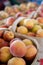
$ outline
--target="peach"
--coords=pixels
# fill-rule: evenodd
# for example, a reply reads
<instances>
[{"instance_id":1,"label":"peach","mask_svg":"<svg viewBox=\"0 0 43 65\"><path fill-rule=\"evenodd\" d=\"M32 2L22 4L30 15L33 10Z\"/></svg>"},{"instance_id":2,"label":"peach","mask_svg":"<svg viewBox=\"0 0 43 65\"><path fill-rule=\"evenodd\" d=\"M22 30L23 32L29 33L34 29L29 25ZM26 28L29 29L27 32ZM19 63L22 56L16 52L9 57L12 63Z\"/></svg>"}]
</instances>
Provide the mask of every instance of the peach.
<instances>
[{"instance_id":1,"label":"peach","mask_svg":"<svg viewBox=\"0 0 43 65\"><path fill-rule=\"evenodd\" d=\"M5 6L5 10L7 13L11 11L11 7L7 6L6 8Z\"/></svg>"},{"instance_id":2,"label":"peach","mask_svg":"<svg viewBox=\"0 0 43 65\"><path fill-rule=\"evenodd\" d=\"M26 5L27 4L24 3L20 4L20 9L21 11L25 11L26 9Z\"/></svg>"},{"instance_id":3,"label":"peach","mask_svg":"<svg viewBox=\"0 0 43 65\"><path fill-rule=\"evenodd\" d=\"M39 25L35 25L32 30L35 34L39 29L41 29L41 26Z\"/></svg>"},{"instance_id":4,"label":"peach","mask_svg":"<svg viewBox=\"0 0 43 65\"><path fill-rule=\"evenodd\" d=\"M1 38L4 32L3 30L0 30L0 36Z\"/></svg>"},{"instance_id":5,"label":"peach","mask_svg":"<svg viewBox=\"0 0 43 65\"><path fill-rule=\"evenodd\" d=\"M24 25L29 29L32 29L34 26L34 22L30 19L31 20L26 21Z\"/></svg>"},{"instance_id":6,"label":"peach","mask_svg":"<svg viewBox=\"0 0 43 65\"><path fill-rule=\"evenodd\" d=\"M28 29L24 26L20 26L17 28L17 32L23 34L27 34L28 33Z\"/></svg>"},{"instance_id":7,"label":"peach","mask_svg":"<svg viewBox=\"0 0 43 65\"><path fill-rule=\"evenodd\" d=\"M33 32L28 32L27 35L30 36L35 36L37 35Z\"/></svg>"},{"instance_id":8,"label":"peach","mask_svg":"<svg viewBox=\"0 0 43 65\"><path fill-rule=\"evenodd\" d=\"M20 10L16 7L13 8L13 9L15 13L18 13L19 11Z\"/></svg>"},{"instance_id":9,"label":"peach","mask_svg":"<svg viewBox=\"0 0 43 65\"><path fill-rule=\"evenodd\" d=\"M43 17L39 17L36 19L40 22L38 23L42 23L43 25Z\"/></svg>"},{"instance_id":10,"label":"peach","mask_svg":"<svg viewBox=\"0 0 43 65\"><path fill-rule=\"evenodd\" d=\"M27 51L25 55L25 58L30 61L31 60L36 56L37 52L37 50L35 46L31 45L29 46L27 46Z\"/></svg>"},{"instance_id":11,"label":"peach","mask_svg":"<svg viewBox=\"0 0 43 65\"><path fill-rule=\"evenodd\" d=\"M5 31L3 35L4 40L9 41L13 39L14 37L14 33L11 31Z\"/></svg>"},{"instance_id":12,"label":"peach","mask_svg":"<svg viewBox=\"0 0 43 65\"><path fill-rule=\"evenodd\" d=\"M14 17L9 17L6 22L7 27L8 26L11 26L15 20Z\"/></svg>"},{"instance_id":13,"label":"peach","mask_svg":"<svg viewBox=\"0 0 43 65\"><path fill-rule=\"evenodd\" d=\"M10 53L10 48L8 47L3 47L0 49L1 51L1 62L6 63L12 56Z\"/></svg>"},{"instance_id":14,"label":"peach","mask_svg":"<svg viewBox=\"0 0 43 65\"><path fill-rule=\"evenodd\" d=\"M0 15L3 19L9 17L8 13L7 13L3 11L2 12L1 10Z\"/></svg>"},{"instance_id":15,"label":"peach","mask_svg":"<svg viewBox=\"0 0 43 65\"><path fill-rule=\"evenodd\" d=\"M24 59L23 58L13 57L13 58L9 60L7 65L26 65L26 63Z\"/></svg>"},{"instance_id":16,"label":"peach","mask_svg":"<svg viewBox=\"0 0 43 65\"><path fill-rule=\"evenodd\" d=\"M43 37L43 29L39 29L37 32L37 35L35 36L39 37Z\"/></svg>"},{"instance_id":17,"label":"peach","mask_svg":"<svg viewBox=\"0 0 43 65\"><path fill-rule=\"evenodd\" d=\"M33 42L32 41L28 39L24 39L23 42L24 42L26 46L33 44Z\"/></svg>"},{"instance_id":18,"label":"peach","mask_svg":"<svg viewBox=\"0 0 43 65\"><path fill-rule=\"evenodd\" d=\"M8 42L4 41L4 39L0 38L0 48L5 47L3 46L8 46L9 45Z\"/></svg>"},{"instance_id":19,"label":"peach","mask_svg":"<svg viewBox=\"0 0 43 65\"><path fill-rule=\"evenodd\" d=\"M8 6L6 8L5 6L5 11L10 15L12 13L14 13L14 11L12 7Z\"/></svg>"},{"instance_id":20,"label":"peach","mask_svg":"<svg viewBox=\"0 0 43 65\"><path fill-rule=\"evenodd\" d=\"M10 51L13 56L23 57L26 53L26 47L24 43L25 42L23 42L20 40L16 40L13 42L12 43L10 46Z\"/></svg>"}]
</instances>

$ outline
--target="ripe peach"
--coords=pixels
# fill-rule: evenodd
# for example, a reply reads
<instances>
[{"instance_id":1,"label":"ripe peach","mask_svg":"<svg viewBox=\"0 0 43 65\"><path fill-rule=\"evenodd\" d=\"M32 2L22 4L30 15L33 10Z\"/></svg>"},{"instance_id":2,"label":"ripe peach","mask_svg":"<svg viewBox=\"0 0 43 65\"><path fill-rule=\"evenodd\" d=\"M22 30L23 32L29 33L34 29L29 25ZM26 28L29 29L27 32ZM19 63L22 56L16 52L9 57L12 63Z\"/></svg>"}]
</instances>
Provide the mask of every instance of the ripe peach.
<instances>
[{"instance_id":1,"label":"ripe peach","mask_svg":"<svg viewBox=\"0 0 43 65\"><path fill-rule=\"evenodd\" d=\"M37 48L36 50L35 46L31 45L29 46L27 46L27 51L25 55L25 57L27 60L31 60L35 57L37 53Z\"/></svg>"},{"instance_id":2,"label":"ripe peach","mask_svg":"<svg viewBox=\"0 0 43 65\"><path fill-rule=\"evenodd\" d=\"M3 19L9 17L9 14L6 12L2 11L1 10L0 15Z\"/></svg>"},{"instance_id":3,"label":"ripe peach","mask_svg":"<svg viewBox=\"0 0 43 65\"><path fill-rule=\"evenodd\" d=\"M15 20L14 17L9 17L6 22L7 27L8 26L11 26Z\"/></svg>"},{"instance_id":4,"label":"ripe peach","mask_svg":"<svg viewBox=\"0 0 43 65\"><path fill-rule=\"evenodd\" d=\"M13 56L10 54L10 50L9 47L2 47L1 50L1 62L5 63Z\"/></svg>"},{"instance_id":5,"label":"ripe peach","mask_svg":"<svg viewBox=\"0 0 43 65\"><path fill-rule=\"evenodd\" d=\"M7 6L6 8L5 6L5 10L8 14L9 11L11 11L11 7Z\"/></svg>"},{"instance_id":6,"label":"ripe peach","mask_svg":"<svg viewBox=\"0 0 43 65\"><path fill-rule=\"evenodd\" d=\"M43 25L43 17L39 17L36 19L40 22L38 23L42 23Z\"/></svg>"},{"instance_id":7,"label":"ripe peach","mask_svg":"<svg viewBox=\"0 0 43 65\"><path fill-rule=\"evenodd\" d=\"M35 36L39 37L43 37L43 29L39 29L37 32L37 35Z\"/></svg>"},{"instance_id":8,"label":"ripe peach","mask_svg":"<svg viewBox=\"0 0 43 65\"><path fill-rule=\"evenodd\" d=\"M41 29L41 26L39 25L35 25L32 30L35 34L39 29Z\"/></svg>"},{"instance_id":9,"label":"ripe peach","mask_svg":"<svg viewBox=\"0 0 43 65\"><path fill-rule=\"evenodd\" d=\"M23 42L24 42L26 46L33 44L33 42L32 41L28 39L24 39Z\"/></svg>"},{"instance_id":10,"label":"ripe peach","mask_svg":"<svg viewBox=\"0 0 43 65\"><path fill-rule=\"evenodd\" d=\"M0 36L1 38L4 32L3 30L0 30Z\"/></svg>"},{"instance_id":11,"label":"ripe peach","mask_svg":"<svg viewBox=\"0 0 43 65\"><path fill-rule=\"evenodd\" d=\"M14 38L14 33L11 31L5 31L3 35L4 40L10 41L11 40Z\"/></svg>"},{"instance_id":12,"label":"ripe peach","mask_svg":"<svg viewBox=\"0 0 43 65\"><path fill-rule=\"evenodd\" d=\"M28 32L27 35L30 36L35 36L37 35L33 32Z\"/></svg>"},{"instance_id":13,"label":"ripe peach","mask_svg":"<svg viewBox=\"0 0 43 65\"><path fill-rule=\"evenodd\" d=\"M8 46L9 45L8 42L4 41L1 37L0 40L0 48L5 47L3 46Z\"/></svg>"},{"instance_id":14,"label":"ripe peach","mask_svg":"<svg viewBox=\"0 0 43 65\"><path fill-rule=\"evenodd\" d=\"M26 47L24 43L20 40L16 40L13 42L12 43L10 46L10 51L13 56L23 57L26 53Z\"/></svg>"},{"instance_id":15,"label":"ripe peach","mask_svg":"<svg viewBox=\"0 0 43 65\"><path fill-rule=\"evenodd\" d=\"M13 58L9 60L7 65L26 65L26 63L24 59L23 58L13 57Z\"/></svg>"},{"instance_id":16,"label":"ripe peach","mask_svg":"<svg viewBox=\"0 0 43 65\"><path fill-rule=\"evenodd\" d=\"M15 13L18 13L19 11L20 10L16 7L13 8L13 9Z\"/></svg>"},{"instance_id":17,"label":"ripe peach","mask_svg":"<svg viewBox=\"0 0 43 65\"><path fill-rule=\"evenodd\" d=\"M28 33L28 29L24 26L20 26L17 28L17 32L23 34L27 34Z\"/></svg>"},{"instance_id":18,"label":"ripe peach","mask_svg":"<svg viewBox=\"0 0 43 65\"><path fill-rule=\"evenodd\" d=\"M26 21L24 25L29 29L32 29L34 26L34 22L30 19L31 20Z\"/></svg>"},{"instance_id":19,"label":"ripe peach","mask_svg":"<svg viewBox=\"0 0 43 65\"><path fill-rule=\"evenodd\" d=\"M20 9L21 11L25 11L26 9L26 5L27 4L24 3L20 4Z\"/></svg>"},{"instance_id":20,"label":"ripe peach","mask_svg":"<svg viewBox=\"0 0 43 65\"><path fill-rule=\"evenodd\" d=\"M10 16L14 16L15 14L14 9L11 7L7 6L5 9L5 10Z\"/></svg>"}]
</instances>

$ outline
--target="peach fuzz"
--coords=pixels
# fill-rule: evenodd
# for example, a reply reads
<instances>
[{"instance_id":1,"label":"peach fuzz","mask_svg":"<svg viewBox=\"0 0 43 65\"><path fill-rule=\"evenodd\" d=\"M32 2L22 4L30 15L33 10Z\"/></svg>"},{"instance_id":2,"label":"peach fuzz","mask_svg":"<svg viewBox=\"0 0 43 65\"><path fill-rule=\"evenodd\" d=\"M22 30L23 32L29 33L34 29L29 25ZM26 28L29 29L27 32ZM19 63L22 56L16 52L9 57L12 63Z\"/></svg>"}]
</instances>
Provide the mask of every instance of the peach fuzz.
<instances>
[{"instance_id":1,"label":"peach fuzz","mask_svg":"<svg viewBox=\"0 0 43 65\"><path fill-rule=\"evenodd\" d=\"M21 57L25 56L26 52L26 47L24 43L20 40L16 40L13 42L12 43L10 46L10 51L13 56Z\"/></svg>"}]
</instances>

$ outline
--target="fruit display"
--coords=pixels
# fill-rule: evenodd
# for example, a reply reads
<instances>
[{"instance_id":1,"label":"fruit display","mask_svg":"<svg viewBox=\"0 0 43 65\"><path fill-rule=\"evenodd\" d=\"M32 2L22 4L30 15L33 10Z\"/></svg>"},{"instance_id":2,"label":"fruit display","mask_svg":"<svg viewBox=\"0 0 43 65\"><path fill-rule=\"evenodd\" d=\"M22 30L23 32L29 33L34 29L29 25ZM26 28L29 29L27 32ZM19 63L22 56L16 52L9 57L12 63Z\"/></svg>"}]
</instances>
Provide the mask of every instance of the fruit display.
<instances>
[{"instance_id":1,"label":"fruit display","mask_svg":"<svg viewBox=\"0 0 43 65\"><path fill-rule=\"evenodd\" d=\"M19 14L17 15L23 16L28 16L31 12L36 10L38 7L39 6L35 3L30 2L28 3L22 3L19 5L7 6L5 7L4 11L0 11L0 20L2 20L9 17L10 16L15 16L16 18L16 14L19 13L21 14ZM31 7L31 5L32 5L32 6ZM20 13L20 12L21 12L22 13ZM18 17L19 16L17 16L17 17Z\"/></svg>"},{"instance_id":2,"label":"fruit display","mask_svg":"<svg viewBox=\"0 0 43 65\"><path fill-rule=\"evenodd\" d=\"M16 25L16 30L15 30L17 33L24 34L24 35L33 36L33 37L37 37L37 32L38 32L38 34L40 34L38 37L43 37L43 32L42 31L38 32L38 30L42 29L43 30L43 18L39 17L38 19L28 19L28 18L25 18L20 21L18 23L15 21L17 25ZM41 32L41 33L40 32ZM41 34L42 33L42 34Z\"/></svg>"},{"instance_id":3,"label":"fruit display","mask_svg":"<svg viewBox=\"0 0 43 65\"><path fill-rule=\"evenodd\" d=\"M12 31L9 30L8 31L6 30L3 32L3 35L1 36L1 38L0 38L0 63L1 63L1 65L5 64L4 65L14 65L15 64L15 65L28 65L28 64L31 65L34 60L36 57L38 52L38 46L37 46L37 43L31 39L29 39L25 37L24 39L24 36L21 35L21 37L17 33L14 33ZM29 63L27 64L27 62ZM23 37L21 38L21 37ZM2 31L2 30L1 30Z\"/></svg>"}]
</instances>

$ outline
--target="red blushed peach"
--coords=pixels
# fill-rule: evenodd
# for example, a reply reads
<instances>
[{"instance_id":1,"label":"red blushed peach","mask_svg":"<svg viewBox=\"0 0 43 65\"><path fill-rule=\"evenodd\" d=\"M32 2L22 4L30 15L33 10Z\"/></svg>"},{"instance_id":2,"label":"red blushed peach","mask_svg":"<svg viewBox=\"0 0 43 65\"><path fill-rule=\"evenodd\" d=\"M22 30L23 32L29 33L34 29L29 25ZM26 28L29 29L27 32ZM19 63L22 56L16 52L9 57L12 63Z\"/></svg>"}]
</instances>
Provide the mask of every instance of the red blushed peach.
<instances>
[{"instance_id":1,"label":"red blushed peach","mask_svg":"<svg viewBox=\"0 0 43 65\"><path fill-rule=\"evenodd\" d=\"M9 60L7 65L26 65L26 63L24 59L23 58L13 57L13 58Z\"/></svg>"},{"instance_id":2,"label":"red blushed peach","mask_svg":"<svg viewBox=\"0 0 43 65\"><path fill-rule=\"evenodd\" d=\"M42 23L43 25L43 17L40 17L36 19L40 22L38 23Z\"/></svg>"},{"instance_id":3,"label":"red blushed peach","mask_svg":"<svg viewBox=\"0 0 43 65\"><path fill-rule=\"evenodd\" d=\"M32 32L28 32L27 35L30 36L36 36L36 34Z\"/></svg>"},{"instance_id":4,"label":"red blushed peach","mask_svg":"<svg viewBox=\"0 0 43 65\"><path fill-rule=\"evenodd\" d=\"M9 17L6 22L6 26L11 26L15 20L14 17Z\"/></svg>"},{"instance_id":5,"label":"red blushed peach","mask_svg":"<svg viewBox=\"0 0 43 65\"><path fill-rule=\"evenodd\" d=\"M11 31L5 31L3 35L4 40L9 41L13 39L14 37L14 33Z\"/></svg>"},{"instance_id":6,"label":"red blushed peach","mask_svg":"<svg viewBox=\"0 0 43 65\"><path fill-rule=\"evenodd\" d=\"M0 49L1 51L1 62L6 63L12 56L10 52L10 51L9 47L3 47Z\"/></svg>"},{"instance_id":7,"label":"red blushed peach","mask_svg":"<svg viewBox=\"0 0 43 65\"><path fill-rule=\"evenodd\" d=\"M0 37L2 37L2 36L4 32L5 31L0 30Z\"/></svg>"},{"instance_id":8,"label":"red blushed peach","mask_svg":"<svg viewBox=\"0 0 43 65\"><path fill-rule=\"evenodd\" d=\"M31 60L35 57L37 53L37 48L36 50L35 46L31 45L29 46L27 46L27 51L25 55L25 57L27 60Z\"/></svg>"},{"instance_id":9,"label":"red blushed peach","mask_svg":"<svg viewBox=\"0 0 43 65\"><path fill-rule=\"evenodd\" d=\"M9 43L0 38L0 48L5 47L3 46L8 46L9 44Z\"/></svg>"},{"instance_id":10,"label":"red blushed peach","mask_svg":"<svg viewBox=\"0 0 43 65\"><path fill-rule=\"evenodd\" d=\"M16 40L13 42L12 43L10 46L10 51L13 56L23 57L26 53L26 47L24 43L20 40Z\"/></svg>"}]
</instances>

